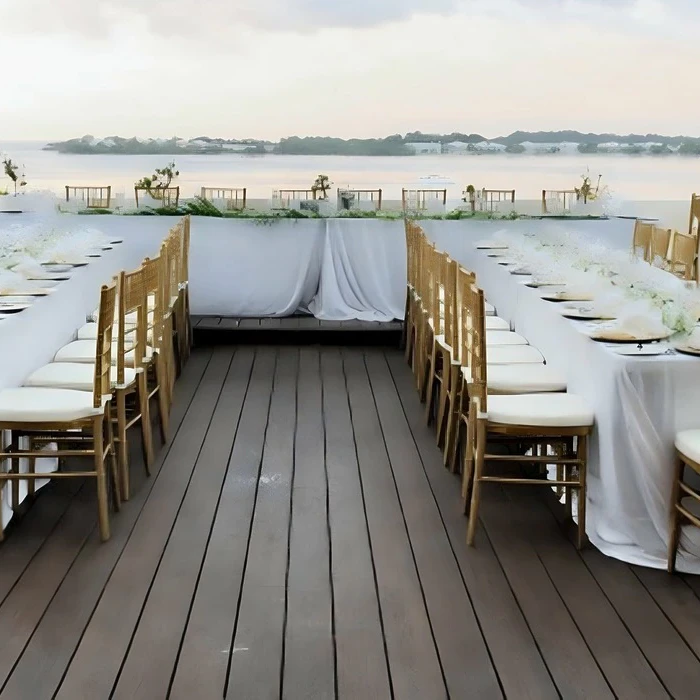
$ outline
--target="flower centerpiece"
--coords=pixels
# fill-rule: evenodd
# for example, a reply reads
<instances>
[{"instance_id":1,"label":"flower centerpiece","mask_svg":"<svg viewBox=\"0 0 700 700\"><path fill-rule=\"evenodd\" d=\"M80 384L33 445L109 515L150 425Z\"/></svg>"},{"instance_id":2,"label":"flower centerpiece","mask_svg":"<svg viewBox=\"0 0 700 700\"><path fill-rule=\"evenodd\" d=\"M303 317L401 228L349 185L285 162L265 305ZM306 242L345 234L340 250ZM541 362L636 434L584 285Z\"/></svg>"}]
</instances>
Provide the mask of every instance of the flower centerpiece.
<instances>
[{"instance_id":1,"label":"flower centerpiece","mask_svg":"<svg viewBox=\"0 0 700 700\"><path fill-rule=\"evenodd\" d=\"M179 187L171 187L173 180L179 176L180 172L176 168L174 160L161 168L156 168L153 175L143 177L134 184L138 204L138 190L145 191L148 196L157 201L163 206L177 206L179 199ZM175 190L174 197L172 191Z\"/></svg>"}]
</instances>

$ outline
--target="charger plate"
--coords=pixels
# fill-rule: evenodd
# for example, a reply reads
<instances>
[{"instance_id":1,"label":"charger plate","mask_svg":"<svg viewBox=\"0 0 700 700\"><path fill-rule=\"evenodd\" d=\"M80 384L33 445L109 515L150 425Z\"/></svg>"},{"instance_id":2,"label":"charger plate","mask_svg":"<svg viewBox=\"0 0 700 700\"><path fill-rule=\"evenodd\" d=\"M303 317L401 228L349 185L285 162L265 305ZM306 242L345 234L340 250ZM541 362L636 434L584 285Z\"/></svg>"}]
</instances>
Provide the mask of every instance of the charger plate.
<instances>
[{"instance_id":1,"label":"charger plate","mask_svg":"<svg viewBox=\"0 0 700 700\"><path fill-rule=\"evenodd\" d=\"M674 346L675 350L681 353L696 356L700 356L700 348L695 348L689 345L685 344L678 344Z\"/></svg>"},{"instance_id":2,"label":"charger plate","mask_svg":"<svg viewBox=\"0 0 700 700\"><path fill-rule=\"evenodd\" d=\"M568 307L562 309L562 315L566 318L577 320L615 320L616 317L603 314L592 309Z\"/></svg>"},{"instance_id":3,"label":"charger plate","mask_svg":"<svg viewBox=\"0 0 700 700\"><path fill-rule=\"evenodd\" d=\"M476 249L483 250L507 250L509 246L505 244L495 242L483 241L476 244Z\"/></svg>"},{"instance_id":4,"label":"charger plate","mask_svg":"<svg viewBox=\"0 0 700 700\"><path fill-rule=\"evenodd\" d=\"M612 328L597 330L589 336L594 340L601 342L624 343L648 343L663 340L673 335L671 330L661 335L656 334L650 335L633 335L624 331Z\"/></svg>"},{"instance_id":5,"label":"charger plate","mask_svg":"<svg viewBox=\"0 0 700 700\"><path fill-rule=\"evenodd\" d=\"M595 300L592 294L588 294L563 291L561 292L544 294L541 298L548 301L555 302L589 302Z\"/></svg>"}]
</instances>

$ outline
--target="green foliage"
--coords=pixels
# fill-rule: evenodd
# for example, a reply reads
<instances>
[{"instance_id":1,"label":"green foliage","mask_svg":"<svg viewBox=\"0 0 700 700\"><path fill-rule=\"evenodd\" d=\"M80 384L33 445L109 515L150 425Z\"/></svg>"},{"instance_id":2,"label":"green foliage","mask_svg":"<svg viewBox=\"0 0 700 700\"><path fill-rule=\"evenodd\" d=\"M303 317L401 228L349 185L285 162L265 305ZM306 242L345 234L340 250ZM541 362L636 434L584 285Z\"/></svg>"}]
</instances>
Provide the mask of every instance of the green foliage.
<instances>
[{"instance_id":1,"label":"green foliage","mask_svg":"<svg viewBox=\"0 0 700 700\"><path fill-rule=\"evenodd\" d=\"M696 141L684 141L680 146L678 152L684 155L700 155L700 143Z\"/></svg>"},{"instance_id":2,"label":"green foliage","mask_svg":"<svg viewBox=\"0 0 700 700\"><path fill-rule=\"evenodd\" d=\"M598 153L598 143L579 143L577 148L580 153L587 154L591 154Z\"/></svg>"},{"instance_id":3,"label":"green foliage","mask_svg":"<svg viewBox=\"0 0 700 700\"><path fill-rule=\"evenodd\" d=\"M597 199L600 189L600 184L602 177L600 173L594 188L588 171L581 175L582 182L580 187L573 187L578 200L582 199L584 203Z\"/></svg>"},{"instance_id":4,"label":"green foliage","mask_svg":"<svg viewBox=\"0 0 700 700\"><path fill-rule=\"evenodd\" d=\"M175 177L179 176L179 172L176 168L174 160L162 168L155 169L154 173L151 177L146 176L135 183L135 188L143 188L153 197L158 198L160 194L157 190L162 190L168 188Z\"/></svg>"},{"instance_id":5,"label":"green foliage","mask_svg":"<svg viewBox=\"0 0 700 700\"><path fill-rule=\"evenodd\" d=\"M12 161L9 157L5 157L2 162L5 175L10 179L13 184L15 196L17 193L17 188L26 186L27 183L23 174L20 173L20 166Z\"/></svg>"},{"instance_id":6,"label":"green foliage","mask_svg":"<svg viewBox=\"0 0 700 700\"><path fill-rule=\"evenodd\" d=\"M636 155L645 153L645 149L639 145L628 145L621 148L621 153L629 155Z\"/></svg>"},{"instance_id":7,"label":"green foliage","mask_svg":"<svg viewBox=\"0 0 700 700\"><path fill-rule=\"evenodd\" d=\"M649 150L650 154L655 155L663 155L672 153L671 149L666 145L662 145L656 144L651 146Z\"/></svg>"},{"instance_id":8,"label":"green foliage","mask_svg":"<svg viewBox=\"0 0 700 700\"><path fill-rule=\"evenodd\" d=\"M72 212L81 215L93 215L97 216L102 215L110 215L114 213L108 209L83 209L76 212Z\"/></svg>"},{"instance_id":9,"label":"green foliage","mask_svg":"<svg viewBox=\"0 0 700 700\"><path fill-rule=\"evenodd\" d=\"M323 200L327 200L329 191L333 183L330 182L328 176L323 174L319 174L311 187L312 192L317 195L317 199Z\"/></svg>"},{"instance_id":10,"label":"green foliage","mask_svg":"<svg viewBox=\"0 0 700 700\"><path fill-rule=\"evenodd\" d=\"M412 155L412 151L404 146L404 140L399 134L382 139L354 139L344 140L339 138L319 137L296 137L282 138L274 153L294 155L350 155L377 156Z\"/></svg>"},{"instance_id":11,"label":"green foliage","mask_svg":"<svg viewBox=\"0 0 700 700\"><path fill-rule=\"evenodd\" d=\"M505 152L511 154L521 154L525 152L525 147L521 144L508 144L506 147Z\"/></svg>"},{"instance_id":12,"label":"green foliage","mask_svg":"<svg viewBox=\"0 0 700 700\"><path fill-rule=\"evenodd\" d=\"M184 209L188 214L200 216L223 217L223 212L216 207L213 203L197 195L193 200L184 204Z\"/></svg>"}]
</instances>

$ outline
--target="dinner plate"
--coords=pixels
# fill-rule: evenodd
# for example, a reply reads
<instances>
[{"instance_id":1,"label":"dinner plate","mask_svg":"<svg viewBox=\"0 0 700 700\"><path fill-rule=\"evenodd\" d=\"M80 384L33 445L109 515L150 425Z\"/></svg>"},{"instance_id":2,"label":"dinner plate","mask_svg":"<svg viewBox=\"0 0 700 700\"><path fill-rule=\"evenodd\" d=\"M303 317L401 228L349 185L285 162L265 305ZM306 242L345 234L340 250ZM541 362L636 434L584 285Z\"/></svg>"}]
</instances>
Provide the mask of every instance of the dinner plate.
<instances>
[{"instance_id":1,"label":"dinner plate","mask_svg":"<svg viewBox=\"0 0 700 700\"><path fill-rule=\"evenodd\" d=\"M594 300L593 295L589 294L562 291L560 292L542 294L542 299L553 302L589 302Z\"/></svg>"},{"instance_id":2,"label":"dinner plate","mask_svg":"<svg viewBox=\"0 0 700 700\"><path fill-rule=\"evenodd\" d=\"M648 335L632 335L624 331L612 328L607 328L596 331L589 336L593 340L601 342L622 343L648 343L663 340L672 335L671 330L661 335L656 334Z\"/></svg>"},{"instance_id":3,"label":"dinner plate","mask_svg":"<svg viewBox=\"0 0 700 700\"><path fill-rule=\"evenodd\" d=\"M623 345L613 348L613 352L619 355L630 356L656 356L665 354L668 350L668 346L660 343L650 343L648 344L638 345L631 344L627 345Z\"/></svg>"},{"instance_id":4,"label":"dinner plate","mask_svg":"<svg viewBox=\"0 0 700 700\"><path fill-rule=\"evenodd\" d=\"M21 303L5 304L0 301L0 314L13 314L23 310L30 307L32 305L29 303Z\"/></svg>"},{"instance_id":5,"label":"dinner plate","mask_svg":"<svg viewBox=\"0 0 700 700\"><path fill-rule=\"evenodd\" d=\"M526 268L517 268L513 270L510 270L510 274L517 275L531 275L532 273L531 271Z\"/></svg>"},{"instance_id":6,"label":"dinner plate","mask_svg":"<svg viewBox=\"0 0 700 700\"><path fill-rule=\"evenodd\" d=\"M485 250L507 250L509 246L501 243L484 241L476 244L476 249Z\"/></svg>"},{"instance_id":7,"label":"dinner plate","mask_svg":"<svg viewBox=\"0 0 700 700\"><path fill-rule=\"evenodd\" d=\"M25 296L29 297L40 296L45 296L51 293L52 290L48 288L35 288L37 289L25 290L5 291L0 291L0 297L8 297Z\"/></svg>"},{"instance_id":8,"label":"dinner plate","mask_svg":"<svg viewBox=\"0 0 700 700\"><path fill-rule=\"evenodd\" d=\"M566 282L564 281L551 281L530 280L526 286L533 288L547 287L554 286L565 286Z\"/></svg>"},{"instance_id":9,"label":"dinner plate","mask_svg":"<svg viewBox=\"0 0 700 700\"><path fill-rule=\"evenodd\" d=\"M589 309L585 307L580 308L570 307L566 307L560 311L565 318L577 320L615 320L616 317L597 312L593 309Z\"/></svg>"},{"instance_id":10,"label":"dinner plate","mask_svg":"<svg viewBox=\"0 0 700 700\"><path fill-rule=\"evenodd\" d=\"M70 280L70 277L65 273L38 273L25 278L29 281L57 281L57 282Z\"/></svg>"},{"instance_id":11,"label":"dinner plate","mask_svg":"<svg viewBox=\"0 0 700 700\"><path fill-rule=\"evenodd\" d=\"M84 259L77 259L73 260L65 260L58 262L46 262L42 263L42 266L49 267L59 266L72 268L77 267L87 266L89 263L89 261Z\"/></svg>"},{"instance_id":12,"label":"dinner plate","mask_svg":"<svg viewBox=\"0 0 700 700\"><path fill-rule=\"evenodd\" d=\"M678 343L680 344L674 345L675 350L681 353L696 356L700 356L700 349L691 346L686 344L682 344Z\"/></svg>"},{"instance_id":13,"label":"dinner plate","mask_svg":"<svg viewBox=\"0 0 700 700\"><path fill-rule=\"evenodd\" d=\"M51 269L49 274L53 274L64 273L69 272L73 270L73 265L68 264L54 263L42 263L42 266Z\"/></svg>"}]
</instances>

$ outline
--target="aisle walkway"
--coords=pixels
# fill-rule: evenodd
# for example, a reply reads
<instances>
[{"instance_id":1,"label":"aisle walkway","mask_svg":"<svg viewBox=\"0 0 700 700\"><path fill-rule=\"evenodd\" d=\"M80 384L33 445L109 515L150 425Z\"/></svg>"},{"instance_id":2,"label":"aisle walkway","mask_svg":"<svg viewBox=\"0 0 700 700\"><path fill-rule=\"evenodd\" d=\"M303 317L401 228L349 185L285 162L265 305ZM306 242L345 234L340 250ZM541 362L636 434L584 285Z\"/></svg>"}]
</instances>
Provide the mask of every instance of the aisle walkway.
<instances>
[{"instance_id":1,"label":"aisle walkway","mask_svg":"<svg viewBox=\"0 0 700 700\"><path fill-rule=\"evenodd\" d=\"M210 700L224 696L241 700L346 698L352 700L468 698L692 698L700 687L700 581L640 570L603 557L591 547L579 555L566 539L550 510L528 490L487 489L476 549L466 549L458 481L444 470L403 360L396 350L245 347L195 351L178 388L170 449L162 451L156 476L138 485L134 498L113 521L113 538L99 545L92 488L65 482L49 487L0 548L0 699L174 698Z\"/></svg>"}]
</instances>

